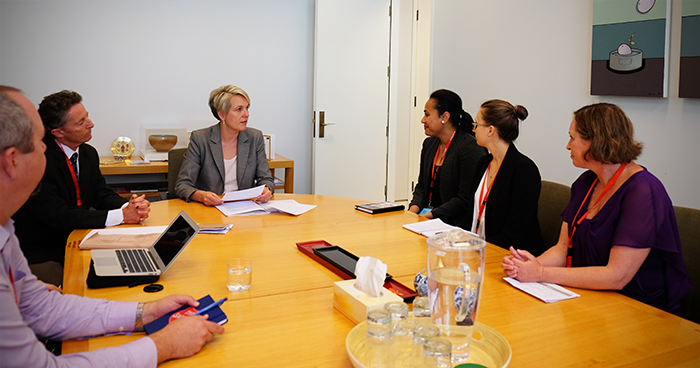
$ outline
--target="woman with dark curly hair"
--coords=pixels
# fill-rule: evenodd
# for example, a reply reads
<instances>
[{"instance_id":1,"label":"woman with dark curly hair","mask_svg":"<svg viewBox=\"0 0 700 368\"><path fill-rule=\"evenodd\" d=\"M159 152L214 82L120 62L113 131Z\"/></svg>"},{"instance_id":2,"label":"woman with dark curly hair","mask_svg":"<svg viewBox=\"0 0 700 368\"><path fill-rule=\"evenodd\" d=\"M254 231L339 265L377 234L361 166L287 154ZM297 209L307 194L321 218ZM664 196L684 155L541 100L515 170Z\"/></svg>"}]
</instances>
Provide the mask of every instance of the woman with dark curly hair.
<instances>
[{"instance_id":1,"label":"woman with dark curly hair","mask_svg":"<svg viewBox=\"0 0 700 368\"><path fill-rule=\"evenodd\" d=\"M471 115L462 109L462 100L457 94L449 90L441 89L433 92L425 105L424 116L421 121L428 137L424 140L421 152L420 173L408 211L420 214L428 218L438 218L449 224L465 228L471 223L471 214L463 209L470 208L472 201L468 191L474 174L476 162L485 154L484 149L478 146L470 131L472 120Z\"/></svg>"}]
</instances>

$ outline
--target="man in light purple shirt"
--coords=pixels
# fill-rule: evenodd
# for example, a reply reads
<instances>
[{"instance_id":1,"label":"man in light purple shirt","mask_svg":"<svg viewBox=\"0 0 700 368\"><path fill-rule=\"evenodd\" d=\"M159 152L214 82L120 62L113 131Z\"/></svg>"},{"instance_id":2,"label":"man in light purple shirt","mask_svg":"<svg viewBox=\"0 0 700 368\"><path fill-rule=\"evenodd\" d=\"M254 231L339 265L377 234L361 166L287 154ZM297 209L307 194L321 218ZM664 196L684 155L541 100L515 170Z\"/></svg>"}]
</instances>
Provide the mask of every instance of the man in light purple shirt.
<instances>
[{"instance_id":1,"label":"man in light purple shirt","mask_svg":"<svg viewBox=\"0 0 700 368\"><path fill-rule=\"evenodd\" d=\"M51 291L32 274L14 233L14 225L11 215L20 208L40 182L46 163L42 138L44 131L40 118L32 103L17 90L11 87L0 86L0 193L4 193L0 208L0 355L0 367L155 367L158 363L171 359L188 357L197 353L206 342L213 339L215 333L223 333L223 327L207 320L208 316L192 316L177 319L160 331L122 346L75 354L53 356L36 337L62 340L120 331L130 331L186 304L197 307L198 303L192 296L174 295L149 303L107 301L62 294L58 291Z\"/></svg>"}]
</instances>

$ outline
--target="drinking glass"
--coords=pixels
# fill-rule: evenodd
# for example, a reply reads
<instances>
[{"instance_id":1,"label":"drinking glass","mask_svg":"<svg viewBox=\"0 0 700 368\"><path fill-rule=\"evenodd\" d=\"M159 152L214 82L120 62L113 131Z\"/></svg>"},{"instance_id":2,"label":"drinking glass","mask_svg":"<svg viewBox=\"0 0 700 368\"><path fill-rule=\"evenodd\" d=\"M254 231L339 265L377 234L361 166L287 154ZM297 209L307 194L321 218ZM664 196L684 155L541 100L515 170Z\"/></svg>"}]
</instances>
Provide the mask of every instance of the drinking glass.
<instances>
[{"instance_id":1,"label":"drinking glass","mask_svg":"<svg viewBox=\"0 0 700 368\"><path fill-rule=\"evenodd\" d=\"M426 318L430 318L430 308L429 301L428 297L416 297L413 302L413 314L414 320L421 321Z\"/></svg>"},{"instance_id":2,"label":"drinking glass","mask_svg":"<svg viewBox=\"0 0 700 368\"><path fill-rule=\"evenodd\" d=\"M401 301L399 302L388 302L384 305L384 309L391 314L392 325L396 324L400 320L408 318L408 305Z\"/></svg>"},{"instance_id":3,"label":"drinking glass","mask_svg":"<svg viewBox=\"0 0 700 368\"><path fill-rule=\"evenodd\" d=\"M367 313L367 339L366 337L368 367L375 368L386 368L391 366L390 351L392 340L391 316L387 311L374 310Z\"/></svg>"},{"instance_id":4,"label":"drinking glass","mask_svg":"<svg viewBox=\"0 0 700 368\"><path fill-rule=\"evenodd\" d=\"M427 340L424 344L423 354L424 356L424 361L427 367L452 368L451 359L451 355L452 347L449 339L442 337L434 337Z\"/></svg>"},{"instance_id":5,"label":"drinking glass","mask_svg":"<svg viewBox=\"0 0 700 368\"><path fill-rule=\"evenodd\" d=\"M252 280L252 260L247 258L232 258L227 261L227 287L230 292L240 292L248 290L250 288Z\"/></svg>"},{"instance_id":6,"label":"drinking glass","mask_svg":"<svg viewBox=\"0 0 700 368\"><path fill-rule=\"evenodd\" d=\"M414 328L413 339L413 357L414 367L423 367L424 357L423 358L424 343L428 340L435 337L439 336L440 332L437 327L433 326L428 326L422 325Z\"/></svg>"}]
</instances>

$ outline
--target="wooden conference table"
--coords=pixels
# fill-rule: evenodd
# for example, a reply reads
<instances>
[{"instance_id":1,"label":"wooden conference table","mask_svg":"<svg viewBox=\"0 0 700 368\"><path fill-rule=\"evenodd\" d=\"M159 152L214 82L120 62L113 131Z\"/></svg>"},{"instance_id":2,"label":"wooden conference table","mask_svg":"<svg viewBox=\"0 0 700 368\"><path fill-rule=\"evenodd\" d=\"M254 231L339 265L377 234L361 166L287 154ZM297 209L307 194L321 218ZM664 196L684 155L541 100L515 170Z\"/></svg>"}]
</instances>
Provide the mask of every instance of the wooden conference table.
<instances>
[{"instance_id":1,"label":"wooden conference table","mask_svg":"<svg viewBox=\"0 0 700 368\"><path fill-rule=\"evenodd\" d=\"M333 197L293 194L275 194L274 199L294 199L301 203L318 205L314 209L297 217L281 214L235 217L225 217L216 209L178 199L152 203L151 215L144 225L163 225L168 223L183 209L198 223L233 223L234 227L225 235L198 234L160 281L166 289L156 294L145 293L142 287L127 288L87 289L85 283L90 257L89 251L80 251L75 244L86 235L87 230L73 231L67 245L64 292L92 297L129 301L149 301L174 293L190 294L198 298L210 293L215 300L225 297L229 299L222 307L228 318L225 335L218 335L193 357L166 362L163 366L202 367L232 366L237 367L352 367L345 346L346 335L355 325L332 306L332 285L341 278L296 249L296 242L323 240L342 247L359 256L374 256L388 265L388 272L405 285L412 287L413 277L426 263L426 238L402 229L401 225L420 220L415 214L400 212L372 215L353 210L357 200ZM574 289L581 298L547 304L512 287L504 281L499 261L507 251L489 244L487 249L485 282L478 320L494 328L508 340L512 348L511 367L663 366L667 367L700 366L700 325L691 322L615 293ZM226 289L225 261L233 257L247 257L253 259L253 280L251 290L234 294ZM123 344L141 337L143 332L128 336L113 336L64 342L63 353L91 350Z\"/></svg>"}]
</instances>

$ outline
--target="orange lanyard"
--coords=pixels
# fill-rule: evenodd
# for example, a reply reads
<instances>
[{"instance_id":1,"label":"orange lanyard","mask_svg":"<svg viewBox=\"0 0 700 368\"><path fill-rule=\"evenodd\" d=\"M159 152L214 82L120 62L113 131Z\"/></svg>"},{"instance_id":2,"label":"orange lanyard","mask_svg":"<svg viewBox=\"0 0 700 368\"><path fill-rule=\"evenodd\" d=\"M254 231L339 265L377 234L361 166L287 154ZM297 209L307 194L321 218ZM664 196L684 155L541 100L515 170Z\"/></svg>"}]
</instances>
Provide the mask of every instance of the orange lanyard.
<instances>
[{"instance_id":1,"label":"orange lanyard","mask_svg":"<svg viewBox=\"0 0 700 368\"><path fill-rule=\"evenodd\" d=\"M495 174L484 196L483 189L486 185L488 174L490 167L491 163L490 162L484 176L484 183L481 187L479 196L478 209L478 214L475 231L478 235L478 231L483 213L486 205L489 194L497 175L498 171Z\"/></svg>"},{"instance_id":2,"label":"orange lanyard","mask_svg":"<svg viewBox=\"0 0 700 368\"><path fill-rule=\"evenodd\" d=\"M437 176L436 165L438 159L439 151L439 146L438 148L432 165L431 174L431 181L429 195L429 204L432 200L432 194L433 190L432 190L434 182ZM452 134L450 139L446 145L442 153L441 157L443 160L443 165L444 163L444 158L449 147L453 139L456 132L456 129Z\"/></svg>"},{"instance_id":3,"label":"orange lanyard","mask_svg":"<svg viewBox=\"0 0 700 368\"><path fill-rule=\"evenodd\" d=\"M573 247L572 240L574 234L577 228L589 212L591 208L595 207L598 203L613 186L627 165L627 163L623 163L618 169L610 182L606 186L601 194L593 205L576 221L576 219L583 206L586 202L590 194L597 183L598 179L597 176L589 189L573 219L571 228L569 230L567 257L566 267L571 267L572 261L572 251Z\"/></svg>"},{"instance_id":4,"label":"orange lanyard","mask_svg":"<svg viewBox=\"0 0 700 368\"><path fill-rule=\"evenodd\" d=\"M75 191L76 189L77 206L80 207L81 205L81 199L79 185L77 177L69 158L68 157L60 143L57 140L56 143L63 152L66 159L67 165L72 177L74 183Z\"/></svg>"}]
</instances>

